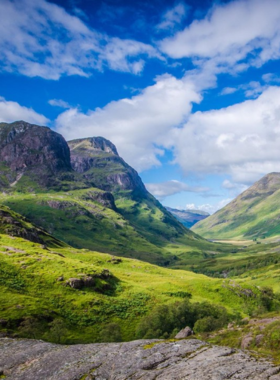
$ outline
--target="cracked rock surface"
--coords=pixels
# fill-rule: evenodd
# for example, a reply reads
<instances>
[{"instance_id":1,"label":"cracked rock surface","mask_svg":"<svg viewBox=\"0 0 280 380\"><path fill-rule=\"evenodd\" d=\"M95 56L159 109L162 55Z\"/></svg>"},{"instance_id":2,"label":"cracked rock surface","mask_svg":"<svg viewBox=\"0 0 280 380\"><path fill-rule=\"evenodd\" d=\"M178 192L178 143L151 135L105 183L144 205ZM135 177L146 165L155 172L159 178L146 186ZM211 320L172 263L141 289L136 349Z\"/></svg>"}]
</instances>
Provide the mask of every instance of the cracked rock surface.
<instances>
[{"instance_id":1,"label":"cracked rock surface","mask_svg":"<svg viewBox=\"0 0 280 380\"><path fill-rule=\"evenodd\" d=\"M276 367L264 360L257 360L245 352L226 347L214 346L198 340L192 339L176 341L150 340L143 340L121 343L111 343L89 344L67 346L52 344L36 340L1 338L0 343L0 375L4 375L6 380L97 380L155 380L221 380L225 379L272 380L280 380L280 367Z\"/></svg>"}]
</instances>

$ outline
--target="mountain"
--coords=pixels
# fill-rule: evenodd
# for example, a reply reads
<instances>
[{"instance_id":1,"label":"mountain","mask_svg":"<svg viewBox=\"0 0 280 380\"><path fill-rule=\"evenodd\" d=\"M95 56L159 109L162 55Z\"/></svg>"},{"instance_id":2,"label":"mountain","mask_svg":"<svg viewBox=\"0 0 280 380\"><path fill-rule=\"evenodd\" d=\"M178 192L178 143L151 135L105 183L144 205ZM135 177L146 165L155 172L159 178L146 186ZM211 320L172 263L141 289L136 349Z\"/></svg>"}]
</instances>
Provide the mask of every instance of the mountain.
<instances>
[{"instance_id":1,"label":"mountain","mask_svg":"<svg viewBox=\"0 0 280 380\"><path fill-rule=\"evenodd\" d=\"M195 224L200 221L208 217L210 214L204 211L196 210L181 210L168 207L165 208L178 219L185 227L190 228Z\"/></svg>"},{"instance_id":2,"label":"mountain","mask_svg":"<svg viewBox=\"0 0 280 380\"><path fill-rule=\"evenodd\" d=\"M46 127L42 127L24 122L20 121L9 124L5 123L0 123L0 185L2 190L9 190L14 189L20 191L31 189L55 188L60 187L63 181L70 178L72 180L71 174L72 170L70 160L70 152L68 146L63 137L59 134Z\"/></svg>"},{"instance_id":3,"label":"mountain","mask_svg":"<svg viewBox=\"0 0 280 380\"><path fill-rule=\"evenodd\" d=\"M92 137L92 138L73 140L68 142L71 154L71 162L73 169L77 172L82 174L86 181L103 190L114 192L121 190L129 190L138 193L144 197L147 195L147 191L141 179L135 170L126 163L119 155L115 146L107 139L100 137Z\"/></svg>"},{"instance_id":4,"label":"mountain","mask_svg":"<svg viewBox=\"0 0 280 380\"><path fill-rule=\"evenodd\" d=\"M101 137L89 138L70 141L68 143L70 149L72 166L74 170L81 174L84 181L100 189L111 192L113 194L118 212L143 236L151 243L161 244L165 242L185 235L192 239L198 238L187 229L177 222L176 218L165 209L146 189L142 181L137 172L124 161L118 154L116 147L109 141Z\"/></svg>"},{"instance_id":5,"label":"mountain","mask_svg":"<svg viewBox=\"0 0 280 380\"><path fill-rule=\"evenodd\" d=\"M235 199L223 208L199 223L193 226L192 230L206 238L215 239L257 239L275 236L280 234L280 173L270 173L262 178L241 194Z\"/></svg>"},{"instance_id":6,"label":"mountain","mask_svg":"<svg viewBox=\"0 0 280 380\"><path fill-rule=\"evenodd\" d=\"M195 245L203 240L178 222L176 218L163 207L146 189L139 175L118 154L116 147L109 141L101 137L74 140L67 143L62 136L47 128L20 121L9 124L0 123L0 191L0 203L19 213L57 238L75 247L101 251L140 259L161 265L173 265L178 258L168 246L177 243Z\"/></svg>"}]
</instances>

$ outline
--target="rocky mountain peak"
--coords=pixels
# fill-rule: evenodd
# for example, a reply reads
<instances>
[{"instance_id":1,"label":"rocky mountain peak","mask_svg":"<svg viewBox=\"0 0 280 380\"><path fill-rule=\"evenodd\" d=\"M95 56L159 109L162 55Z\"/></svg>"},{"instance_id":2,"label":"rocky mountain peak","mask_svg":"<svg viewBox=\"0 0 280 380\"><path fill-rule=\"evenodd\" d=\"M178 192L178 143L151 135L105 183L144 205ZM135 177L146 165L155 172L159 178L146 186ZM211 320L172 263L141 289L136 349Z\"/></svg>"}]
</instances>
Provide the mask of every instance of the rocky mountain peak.
<instances>
[{"instance_id":1,"label":"rocky mountain peak","mask_svg":"<svg viewBox=\"0 0 280 380\"><path fill-rule=\"evenodd\" d=\"M90 137L92 138L78 139L67 142L71 151L75 152L79 151L79 155L83 153L88 156L92 156L104 153L108 153L114 155L119 156L116 148L114 144L110 141L102 137Z\"/></svg>"},{"instance_id":2,"label":"rocky mountain peak","mask_svg":"<svg viewBox=\"0 0 280 380\"><path fill-rule=\"evenodd\" d=\"M70 152L67 144L63 137L49 128L39 126L22 121L18 121L10 124L6 123L0 123L0 160L6 163L13 170L19 170L38 165L49 165L53 171L66 170L71 170L70 156Z\"/></svg>"},{"instance_id":3,"label":"rocky mountain peak","mask_svg":"<svg viewBox=\"0 0 280 380\"><path fill-rule=\"evenodd\" d=\"M30 175L43 186L48 184L50 179L58 173L72 171L70 159L70 150L64 138L59 134L47 127L42 127L22 121L17 121L12 123L0 123L0 161L2 165L0 173L1 184L9 184L12 186L18 183L23 174Z\"/></svg>"},{"instance_id":4,"label":"rocky mountain peak","mask_svg":"<svg viewBox=\"0 0 280 380\"><path fill-rule=\"evenodd\" d=\"M135 170L131 167L119 156L115 145L108 140L102 137L92 137L90 138L80 139L69 141L68 143L71 153L71 161L73 169L78 173L82 173L85 180L89 182L94 186L106 191L131 190L145 195L147 192L141 179Z\"/></svg>"}]
</instances>

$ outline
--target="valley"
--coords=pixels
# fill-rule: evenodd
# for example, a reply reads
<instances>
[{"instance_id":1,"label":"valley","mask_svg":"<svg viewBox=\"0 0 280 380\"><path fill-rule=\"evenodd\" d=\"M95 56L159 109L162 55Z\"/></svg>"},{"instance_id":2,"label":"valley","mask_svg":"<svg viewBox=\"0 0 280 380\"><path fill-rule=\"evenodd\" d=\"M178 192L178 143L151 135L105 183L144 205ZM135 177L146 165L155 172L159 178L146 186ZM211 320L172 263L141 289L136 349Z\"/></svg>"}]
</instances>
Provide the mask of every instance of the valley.
<instances>
[{"instance_id":1,"label":"valley","mask_svg":"<svg viewBox=\"0 0 280 380\"><path fill-rule=\"evenodd\" d=\"M270 336L278 336L280 312L280 243L277 238L277 199L280 188L279 175L274 173L267 176L227 206L211 216L196 214L196 218L204 218L189 230L169 211L147 191L138 173L118 155L117 148L109 141L99 136L66 142L62 136L47 128L20 121L12 124L0 124L0 304L0 333L2 337L42 339L49 342L68 344L129 341L137 339L173 339L180 330L188 325L196 333L195 337L217 344L240 348L245 337L249 334L252 338L248 347L279 362L278 338L270 344ZM263 329L262 343L257 343L256 338L260 333L259 326L249 324L253 318L270 320ZM258 223L258 234L256 225L246 223L254 215ZM260 223L266 226L266 233Z\"/></svg>"}]
</instances>

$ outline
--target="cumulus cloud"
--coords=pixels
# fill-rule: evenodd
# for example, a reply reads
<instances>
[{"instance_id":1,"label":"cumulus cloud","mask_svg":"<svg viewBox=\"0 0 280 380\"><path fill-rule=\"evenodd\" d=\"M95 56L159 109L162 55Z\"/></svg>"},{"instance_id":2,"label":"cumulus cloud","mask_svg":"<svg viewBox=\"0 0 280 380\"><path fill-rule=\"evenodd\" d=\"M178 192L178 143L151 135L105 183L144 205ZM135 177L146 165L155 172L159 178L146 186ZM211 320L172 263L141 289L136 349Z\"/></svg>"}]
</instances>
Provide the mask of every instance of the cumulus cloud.
<instances>
[{"instance_id":1,"label":"cumulus cloud","mask_svg":"<svg viewBox=\"0 0 280 380\"><path fill-rule=\"evenodd\" d=\"M19 103L5 100L4 98L0 97L0 122L13 122L17 120L23 120L35 124L44 125L48 124L49 120L43 115L36 113L32 108L28 108L20 105Z\"/></svg>"},{"instance_id":2,"label":"cumulus cloud","mask_svg":"<svg viewBox=\"0 0 280 380\"><path fill-rule=\"evenodd\" d=\"M196 65L203 66L205 62L210 60L214 65L215 69L219 71L228 71L230 66L236 71L243 70L253 65L257 67L271 59L278 59L280 56L280 4L278 0L237 0L226 4L214 5L203 19L194 21L182 31L178 32L172 37L168 37L159 43L160 49L172 58L178 58L189 57L193 59ZM244 60L245 58L249 58L245 64Z\"/></svg>"},{"instance_id":3,"label":"cumulus cloud","mask_svg":"<svg viewBox=\"0 0 280 380\"><path fill-rule=\"evenodd\" d=\"M164 13L162 17L162 21L157 25L157 29L163 29L161 30L167 29L171 29L175 27L173 26L180 24L186 15L188 10L188 6L187 5L181 2L176 5L176 6Z\"/></svg>"},{"instance_id":4,"label":"cumulus cloud","mask_svg":"<svg viewBox=\"0 0 280 380\"><path fill-rule=\"evenodd\" d=\"M204 187L199 187L189 186L188 184L175 180L171 180L166 182L158 183L151 183L145 184L145 185L149 192L150 192L156 197L157 197L162 200L168 196L183 192L191 192L200 193L209 191L211 189Z\"/></svg>"},{"instance_id":5,"label":"cumulus cloud","mask_svg":"<svg viewBox=\"0 0 280 380\"><path fill-rule=\"evenodd\" d=\"M67 109L72 107L68 103L61 99L52 99L47 102L52 106L57 107L63 108Z\"/></svg>"},{"instance_id":6,"label":"cumulus cloud","mask_svg":"<svg viewBox=\"0 0 280 380\"><path fill-rule=\"evenodd\" d=\"M194 86L189 82L185 80L180 80L170 75L164 75L157 78L155 84L146 88L139 94L132 97L111 102L104 107L84 113L76 109L70 109L60 114L56 121L56 130L67 138L68 140L78 138L93 136L103 136L115 143L121 156L134 167L140 171L160 164L157 156L164 153L164 148L171 148L176 134L175 127L181 125L191 112L192 102L197 102L201 100L200 95L194 90Z\"/></svg>"},{"instance_id":7,"label":"cumulus cloud","mask_svg":"<svg viewBox=\"0 0 280 380\"><path fill-rule=\"evenodd\" d=\"M0 63L2 71L18 72L29 77L37 76L48 79L58 79L63 75L72 75L89 76L93 70L103 70L105 66L115 70L131 72L137 74L142 70L144 64L143 56L160 57L155 49L147 44L128 39L112 38L105 34L101 34L90 28L79 18L68 13L62 7L44 0L1 0L0 5L0 44L1 54Z\"/></svg>"},{"instance_id":8,"label":"cumulus cloud","mask_svg":"<svg viewBox=\"0 0 280 380\"><path fill-rule=\"evenodd\" d=\"M272 171L280 171L280 158L279 154L280 134L280 87L269 87L256 99L246 101L223 109L204 112L197 112L191 115L183 128L177 130L177 138L175 145L176 162L180 164L185 172L230 174L235 182L249 184L258 179L262 175Z\"/></svg>"},{"instance_id":9,"label":"cumulus cloud","mask_svg":"<svg viewBox=\"0 0 280 380\"><path fill-rule=\"evenodd\" d=\"M199 205L195 204L186 204L186 210L196 210L205 211L209 213L209 214L213 214L214 213L225 206L230 202L232 201L232 198L226 198L228 199L224 199L214 204L203 204Z\"/></svg>"}]
</instances>

